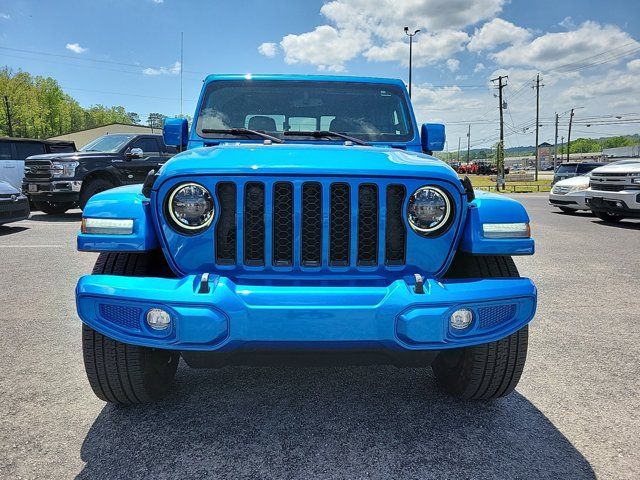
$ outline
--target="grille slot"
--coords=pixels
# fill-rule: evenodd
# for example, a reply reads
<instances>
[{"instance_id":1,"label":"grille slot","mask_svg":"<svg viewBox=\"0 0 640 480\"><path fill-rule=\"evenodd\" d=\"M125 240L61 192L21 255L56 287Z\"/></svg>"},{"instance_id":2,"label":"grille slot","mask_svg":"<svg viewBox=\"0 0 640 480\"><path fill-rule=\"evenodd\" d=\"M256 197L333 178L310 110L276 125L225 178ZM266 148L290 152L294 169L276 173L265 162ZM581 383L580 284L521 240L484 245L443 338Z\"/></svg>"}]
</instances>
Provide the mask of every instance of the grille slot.
<instances>
[{"instance_id":1,"label":"grille slot","mask_svg":"<svg viewBox=\"0 0 640 480\"><path fill-rule=\"evenodd\" d=\"M278 182L274 184L273 201L273 264L276 266L290 266L293 262L293 205L294 201L293 196L293 185L288 182Z\"/></svg>"},{"instance_id":2,"label":"grille slot","mask_svg":"<svg viewBox=\"0 0 640 480\"><path fill-rule=\"evenodd\" d=\"M373 266L377 264L378 240L378 189L376 184L361 184L358 189L358 243L357 247L358 255L358 265L363 266Z\"/></svg>"},{"instance_id":3,"label":"grille slot","mask_svg":"<svg viewBox=\"0 0 640 480\"><path fill-rule=\"evenodd\" d=\"M406 188L402 185L388 185L386 192L385 252L385 261L387 265L402 265L405 263L406 251L406 227L404 222L402 209L406 193Z\"/></svg>"},{"instance_id":4,"label":"grille slot","mask_svg":"<svg viewBox=\"0 0 640 480\"><path fill-rule=\"evenodd\" d=\"M265 188L263 183L259 182L249 182L245 184L244 199L244 264L251 266L260 266L264 265L265 251Z\"/></svg>"},{"instance_id":5,"label":"grille slot","mask_svg":"<svg viewBox=\"0 0 640 480\"><path fill-rule=\"evenodd\" d=\"M236 185L231 182L220 182L217 186L216 191L218 203L220 207L219 218L216 227L216 263L223 265L232 265L236 263L236 257L237 229L236 220L237 204Z\"/></svg>"},{"instance_id":6,"label":"grille slot","mask_svg":"<svg viewBox=\"0 0 640 480\"><path fill-rule=\"evenodd\" d=\"M142 309L137 307L106 304L99 304L99 312L101 317L110 322L125 328L132 330L140 330L140 318L142 314Z\"/></svg>"},{"instance_id":7,"label":"grille slot","mask_svg":"<svg viewBox=\"0 0 640 480\"><path fill-rule=\"evenodd\" d=\"M344 183L335 183L330 185L330 217L329 262L331 266L349 266L350 237L350 189L348 184Z\"/></svg>"},{"instance_id":8,"label":"grille slot","mask_svg":"<svg viewBox=\"0 0 640 480\"><path fill-rule=\"evenodd\" d=\"M307 182L302 185L302 208L301 231L301 264L304 266L320 266L322 258L322 188L320 183L314 182Z\"/></svg>"},{"instance_id":9,"label":"grille slot","mask_svg":"<svg viewBox=\"0 0 640 480\"><path fill-rule=\"evenodd\" d=\"M590 186L591 186L591 188L596 190L605 191L618 192L624 190L628 187L627 186L623 184L614 184L596 183L592 182Z\"/></svg>"},{"instance_id":10,"label":"grille slot","mask_svg":"<svg viewBox=\"0 0 640 480\"><path fill-rule=\"evenodd\" d=\"M517 308L516 304L510 304L506 305L500 305L478 308L479 316L480 328L486 329L491 328L501 323L511 319L515 316Z\"/></svg>"}]
</instances>

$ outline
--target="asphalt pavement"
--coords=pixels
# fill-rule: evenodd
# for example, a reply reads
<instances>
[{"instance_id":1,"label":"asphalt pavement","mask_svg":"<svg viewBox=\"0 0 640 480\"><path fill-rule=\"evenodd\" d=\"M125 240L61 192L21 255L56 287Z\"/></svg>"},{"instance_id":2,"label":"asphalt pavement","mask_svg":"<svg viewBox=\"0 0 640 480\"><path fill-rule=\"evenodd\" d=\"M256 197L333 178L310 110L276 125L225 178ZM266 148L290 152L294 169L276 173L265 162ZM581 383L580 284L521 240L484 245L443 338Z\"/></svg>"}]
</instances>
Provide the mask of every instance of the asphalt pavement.
<instances>
[{"instance_id":1,"label":"asphalt pavement","mask_svg":"<svg viewBox=\"0 0 640 480\"><path fill-rule=\"evenodd\" d=\"M545 193L515 196L528 207L537 244L536 256L515 259L522 275L532 277L539 288L539 308L530 330L529 357L518 390L508 397L488 404L455 401L438 391L430 370L387 367L315 368L227 368L219 370L191 370L181 363L173 392L158 404L122 409L101 403L90 390L82 364L79 321L75 313L74 287L78 277L89 272L97 255L75 252L75 233L79 227L80 212L50 217L35 211L32 218L0 229L0 479L221 478L310 479L322 478L519 479L638 479L640 470L640 221L629 221L612 227L586 214L568 216L548 207Z\"/></svg>"}]
</instances>

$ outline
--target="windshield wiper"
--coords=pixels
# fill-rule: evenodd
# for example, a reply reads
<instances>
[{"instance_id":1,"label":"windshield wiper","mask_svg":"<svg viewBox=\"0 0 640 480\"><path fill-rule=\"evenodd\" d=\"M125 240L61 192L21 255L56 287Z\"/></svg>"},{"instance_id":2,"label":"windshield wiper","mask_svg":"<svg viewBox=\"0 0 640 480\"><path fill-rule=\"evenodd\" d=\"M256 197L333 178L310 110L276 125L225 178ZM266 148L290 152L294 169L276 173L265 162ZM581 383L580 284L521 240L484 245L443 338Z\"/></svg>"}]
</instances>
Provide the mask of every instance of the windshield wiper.
<instances>
[{"instance_id":1,"label":"windshield wiper","mask_svg":"<svg viewBox=\"0 0 640 480\"><path fill-rule=\"evenodd\" d=\"M315 138L330 137L336 137L344 139L352 142L359 145L369 145L368 143L360 139L351 136L336 132L327 130L317 130L315 131L285 131L283 135L292 136L311 136Z\"/></svg>"},{"instance_id":2,"label":"windshield wiper","mask_svg":"<svg viewBox=\"0 0 640 480\"><path fill-rule=\"evenodd\" d=\"M202 133L207 134L225 134L245 136L250 135L255 135L270 140L275 143L284 143L283 139L273 136L263 132L246 128L240 128L218 129L210 129L206 128L202 129Z\"/></svg>"}]
</instances>

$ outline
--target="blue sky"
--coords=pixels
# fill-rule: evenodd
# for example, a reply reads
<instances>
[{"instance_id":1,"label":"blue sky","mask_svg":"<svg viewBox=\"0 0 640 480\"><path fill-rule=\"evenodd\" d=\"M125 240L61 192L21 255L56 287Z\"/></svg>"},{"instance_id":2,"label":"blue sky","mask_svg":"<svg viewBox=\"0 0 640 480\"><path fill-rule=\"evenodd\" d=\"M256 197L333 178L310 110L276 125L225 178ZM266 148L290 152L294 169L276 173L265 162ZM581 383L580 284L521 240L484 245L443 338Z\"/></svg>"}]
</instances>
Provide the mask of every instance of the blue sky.
<instances>
[{"instance_id":1,"label":"blue sky","mask_svg":"<svg viewBox=\"0 0 640 480\"><path fill-rule=\"evenodd\" d=\"M191 115L204 75L217 72L334 73L407 78L405 24L422 29L415 43L414 98L420 120L447 122L450 142L466 132L466 122L472 123L472 145L490 146L496 133L497 110L489 79L502 72L510 75L510 85L504 91L509 104L505 119L509 125L507 145L530 144L535 101L529 83L538 70L544 77L541 106L542 140L552 140L553 128L545 123L555 114L579 105L584 118L609 114L627 119L640 110L640 59L640 7L636 0L585 1L459 0L407 0L261 1L117 0L92 2L4 0L0 3L0 64L57 79L65 90L82 104L120 105L143 116L151 112L179 114L179 33L184 31L184 112ZM639 132L638 124L628 123L620 125L577 125L578 136Z\"/></svg>"}]
</instances>

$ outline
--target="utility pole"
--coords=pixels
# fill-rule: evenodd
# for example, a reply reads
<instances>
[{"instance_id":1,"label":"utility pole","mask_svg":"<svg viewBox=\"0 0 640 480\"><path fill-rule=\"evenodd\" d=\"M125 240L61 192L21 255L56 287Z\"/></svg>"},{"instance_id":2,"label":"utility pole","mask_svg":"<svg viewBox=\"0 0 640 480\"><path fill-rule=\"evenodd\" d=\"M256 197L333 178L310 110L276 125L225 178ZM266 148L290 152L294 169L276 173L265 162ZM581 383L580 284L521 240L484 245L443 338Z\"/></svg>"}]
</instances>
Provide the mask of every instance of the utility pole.
<instances>
[{"instance_id":1,"label":"utility pole","mask_svg":"<svg viewBox=\"0 0 640 480\"><path fill-rule=\"evenodd\" d=\"M470 161L470 129L471 125L469 124L468 128L467 137L467 163L471 162Z\"/></svg>"},{"instance_id":2,"label":"utility pole","mask_svg":"<svg viewBox=\"0 0 640 480\"><path fill-rule=\"evenodd\" d=\"M566 158L567 162L569 161L570 141L571 135L572 121L574 114L574 108L572 108L571 111L570 116L568 133L567 140L567 153Z\"/></svg>"},{"instance_id":3,"label":"utility pole","mask_svg":"<svg viewBox=\"0 0 640 480\"><path fill-rule=\"evenodd\" d=\"M180 117L184 116L183 115L183 32L181 32L180 53Z\"/></svg>"},{"instance_id":4,"label":"utility pole","mask_svg":"<svg viewBox=\"0 0 640 480\"><path fill-rule=\"evenodd\" d=\"M558 137L558 128L559 116L557 112L555 115L555 130L554 151L554 160L553 165L554 169L554 173L557 167L557 153L558 141L557 143Z\"/></svg>"},{"instance_id":5,"label":"utility pole","mask_svg":"<svg viewBox=\"0 0 640 480\"><path fill-rule=\"evenodd\" d=\"M561 150L563 150L564 146L564 136L562 136L561 139Z\"/></svg>"},{"instance_id":6,"label":"utility pole","mask_svg":"<svg viewBox=\"0 0 640 480\"><path fill-rule=\"evenodd\" d=\"M6 94L4 97L4 101L6 113L7 121L8 133L9 137L13 137L13 128L12 123L11 110L8 96Z\"/></svg>"},{"instance_id":7,"label":"utility pole","mask_svg":"<svg viewBox=\"0 0 640 480\"><path fill-rule=\"evenodd\" d=\"M538 181L539 167L540 169L539 158L539 102L540 80L540 76L541 75L537 74L534 87L532 87L536 89L536 123L535 146L535 180Z\"/></svg>"},{"instance_id":8,"label":"utility pole","mask_svg":"<svg viewBox=\"0 0 640 480\"><path fill-rule=\"evenodd\" d=\"M416 30L412 33L409 32L409 27L405 25L404 30L405 34L410 37L410 44L409 67L409 96L411 99L412 89L412 46L413 38L416 34L420 32L420 28Z\"/></svg>"},{"instance_id":9,"label":"utility pole","mask_svg":"<svg viewBox=\"0 0 640 480\"><path fill-rule=\"evenodd\" d=\"M500 191L500 184L504 182L504 134L503 111L503 99L502 90L507 84L502 82L508 78L508 76L500 76L494 79L491 79L491 82L498 81L498 92L500 120L500 138L497 155L497 168L496 189Z\"/></svg>"},{"instance_id":10,"label":"utility pole","mask_svg":"<svg viewBox=\"0 0 640 480\"><path fill-rule=\"evenodd\" d=\"M458 145L457 158L458 163L460 163L460 149L461 141L461 137L459 137Z\"/></svg>"}]
</instances>

